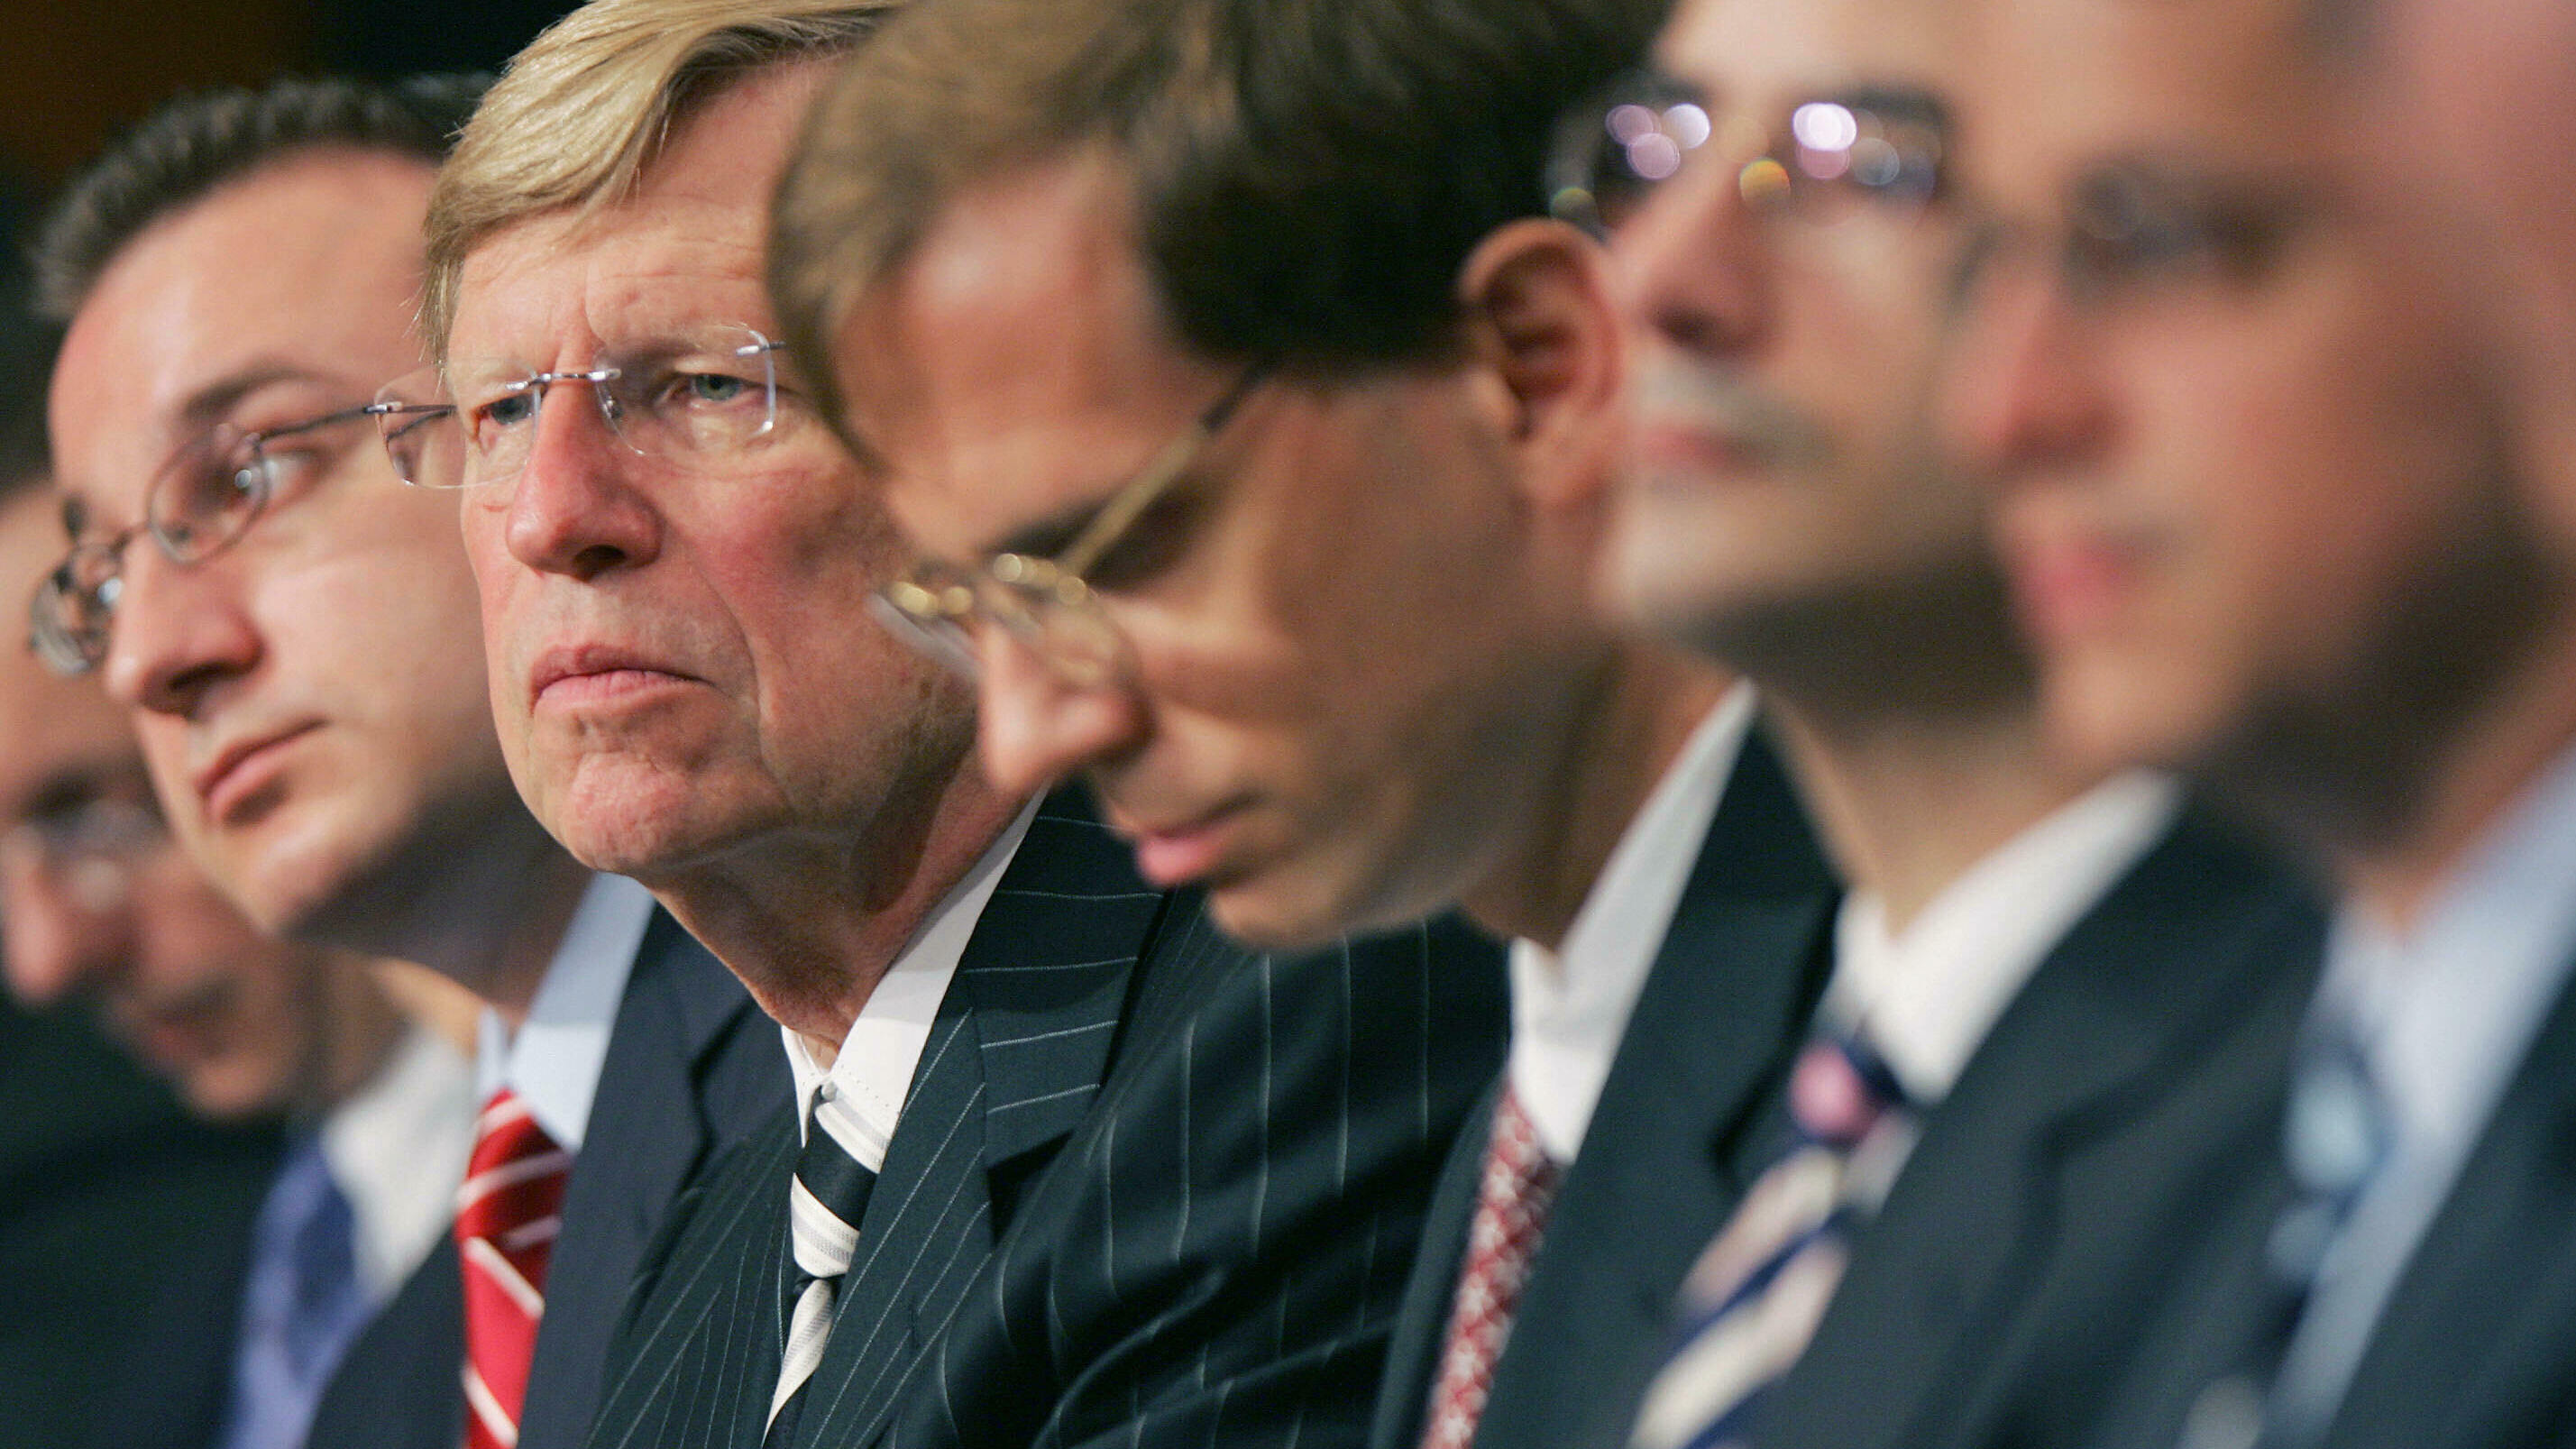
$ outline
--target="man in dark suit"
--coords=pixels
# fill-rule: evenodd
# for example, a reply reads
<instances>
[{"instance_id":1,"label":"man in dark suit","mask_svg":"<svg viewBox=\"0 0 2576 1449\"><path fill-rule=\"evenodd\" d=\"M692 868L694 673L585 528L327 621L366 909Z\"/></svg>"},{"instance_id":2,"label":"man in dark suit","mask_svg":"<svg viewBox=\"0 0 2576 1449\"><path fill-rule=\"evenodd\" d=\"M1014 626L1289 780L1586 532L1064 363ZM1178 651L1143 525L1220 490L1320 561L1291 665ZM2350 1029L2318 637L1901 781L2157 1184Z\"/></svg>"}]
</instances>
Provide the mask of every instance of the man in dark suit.
<instances>
[{"instance_id":1,"label":"man in dark suit","mask_svg":"<svg viewBox=\"0 0 2576 1449\"><path fill-rule=\"evenodd\" d=\"M1370 24L1299 5L1000 3L917 11L863 51L818 113L779 203L773 283L792 337L832 364L839 417L931 561L886 595L927 641L980 662L986 769L1022 788L1082 771L1151 880L1201 882L1226 930L1274 945L1460 905L1515 946L1511 1061L1451 1160L1394 1344L1376 1442L1463 1444L1492 1396L1487 1431L1547 1434L1584 1401L1583 1366L1661 1339L1660 1303L1735 1200L1736 1184L1693 1165L1773 1088L1813 1000L1834 889L1745 694L1663 645L1618 639L1586 606L1602 483L1617 457L1618 323L1590 243L1544 218L1538 174L1556 112L1627 64L1652 28L1651 6L1380 6ZM995 54L981 35L1031 37Z\"/></svg>"},{"instance_id":2,"label":"man in dark suit","mask_svg":"<svg viewBox=\"0 0 2576 1449\"><path fill-rule=\"evenodd\" d=\"M70 325L52 396L58 479L74 553L38 601L38 633L60 665L101 668L109 691L131 708L162 801L180 841L256 922L279 933L425 963L484 1001L475 1182L540 1182L505 1205L519 1258L501 1270L469 1220L456 1249L431 1255L351 1353L316 1416L314 1443L454 1445L472 1417L535 1449L575 1441L591 1416L606 1337L646 1238L692 1172L787 1098L769 1030L732 978L674 927L634 883L592 873L555 846L518 801L493 736L468 565L454 539L454 500L397 487L362 408L386 380L420 364L410 322L421 279L420 222L433 172L480 87L454 79L391 87L326 80L178 100L101 156L60 199L39 250L45 300Z\"/></svg>"},{"instance_id":3,"label":"man in dark suit","mask_svg":"<svg viewBox=\"0 0 2576 1449\"><path fill-rule=\"evenodd\" d=\"M813 409L803 373L776 352L759 277L768 196L805 103L838 57L866 44L883 7L603 0L576 11L522 55L467 128L431 202L428 325L445 363L392 389L391 454L414 483L461 489L505 754L536 815L584 861L636 875L737 974L781 1028L799 1102L724 1160L688 1196L629 1302L592 1444L1119 1443L1355 1443L1432 1174L1500 1043L1493 949L1450 927L1288 957L1254 956L1212 934L1196 897L1147 885L1081 799L999 790L974 770L970 691L860 615L900 558L875 486Z\"/></svg>"},{"instance_id":4,"label":"man in dark suit","mask_svg":"<svg viewBox=\"0 0 2576 1449\"><path fill-rule=\"evenodd\" d=\"M2280 1072L2314 960L2313 918L2288 875L2184 813L2165 782L2062 767L2041 749L2030 661L2014 634L1972 480L1935 444L1927 404L1941 356L1943 284L1975 221L1944 182L1947 110L1917 79L1935 46L1924 22L1854 25L1850 6L1685 0L1662 33L1651 72L1568 119L1553 181L1568 211L1605 232L1637 330L1638 430L1604 561L1605 593L1627 617L1735 665L1755 682L1847 880L1814 1040L1753 1150L1735 1156L1748 1204L1708 1241L1649 1356L1592 1365L1593 1401L1552 1442L1603 1445L2077 1443L2126 1359L2126 1340L2162 1300L2164 1264L2206 1236L2207 1198L2266 1161Z\"/></svg>"},{"instance_id":5,"label":"man in dark suit","mask_svg":"<svg viewBox=\"0 0 2576 1449\"><path fill-rule=\"evenodd\" d=\"M281 1142L270 1112L314 1032L296 991L250 991L250 1002L214 1013L224 1029L175 1063L204 1071L226 1126L202 1121L128 1052L111 1045L96 997L112 986L127 1024L170 1020L179 1005L240 998L241 976L293 987L306 963L257 939L203 882L154 911L150 933L131 909L80 912L88 896L59 888L104 869L101 884L117 884L137 858L132 831L97 828L122 818L141 773L124 719L102 698L65 690L24 656L0 658L0 945L11 990L0 1002L0 1297L27 1307L0 1334L0 1444L25 1449L76 1442L130 1369L129 1351L164 1285L214 1264L238 1275L260 1200L275 1175ZM26 278L12 258L0 258L0 368L12 401L0 407L0 588L31 588L54 550L39 394L54 341L28 310ZM220 1373L228 1368L240 1304L238 1291L207 1294L188 1317ZM16 194L0 189L0 233L20 232ZM132 899L107 890L99 904L130 908ZM204 1420L221 1413L193 1403L183 1412ZM145 853L173 859L164 835ZM87 1001L59 1000L80 986Z\"/></svg>"},{"instance_id":6,"label":"man in dark suit","mask_svg":"<svg viewBox=\"0 0 2576 1449\"><path fill-rule=\"evenodd\" d=\"M2516 464L2549 438L2510 406L2447 227L2426 224L2421 196L2371 177L2384 127L2350 49L2297 0L2142 7L2106 0L1968 6L1947 75L1977 143L1960 155L2001 220L1968 304L1957 427L2003 473L1998 532L2043 660L2045 705L2056 738L2088 759L2175 763L2280 828L2329 874L2340 898L2293 1070L2287 1133L2250 1203L2211 1202L2231 1228L2175 1268L2175 1306L2145 1335L2147 1362L2106 1410L2103 1443L2494 1446L2565 1442L2576 1422L2568 1125L2576 1094L2567 1048L2576 1000L2576 587Z\"/></svg>"},{"instance_id":7,"label":"man in dark suit","mask_svg":"<svg viewBox=\"0 0 2576 1449\"><path fill-rule=\"evenodd\" d=\"M126 713L88 681L56 678L31 651L0 653L0 952L11 997L34 1009L78 1004L146 1066L166 1077L198 1120L236 1127L231 1142L146 1110L120 1071L99 1065L96 1081L61 1080L71 1023L21 1020L11 1074L22 1093L49 1082L55 1101L24 1104L4 1189L12 1274L43 1340L11 1355L43 1375L41 1404L0 1414L0 1423L34 1437L47 1422L75 1424L94 1442L144 1449L294 1449L334 1359L440 1235L439 1201L462 1166L471 1114L469 1067L456 1045L400 1010L373 963L340 951L265 937L199 872L162 823ZM0 473L0 588L31 591L62 547L56 508L41 476ZM98 1149L46 1143L37 1125L67 1113L103 1135ZM49 1367L66 1351L84 1359L76 1373ZM55 1282L36 1276L48 1253L60 1255ZM43 1442L74 1442L70 1428L53 1428ZM140 1283L119 1293L121 1275L140 1269Z\"/></svg>"},{"instance_id":8,"label":"man in dark suit","mask_svg":"<svg viewBox=\"0 0 2576 1449\"><path fill-rule=\"evenodd\" d=\"M675 1200L721 1153L785 1104L774 1038L738 983L666 913L656 911L638 949L597 1074L604 1090L591 1115L580 1166L568 1180L519 1430L521 1444L579 1445L600 1400L610 1338L647 1248ZM312 1446L401 1443L443 1449L462 1432L466 1403L458 1389L457 1356L464 1339L462 1281L452 1245L432 1257L354 1345L317 1413Z\"/></svg>"}]
</instances>

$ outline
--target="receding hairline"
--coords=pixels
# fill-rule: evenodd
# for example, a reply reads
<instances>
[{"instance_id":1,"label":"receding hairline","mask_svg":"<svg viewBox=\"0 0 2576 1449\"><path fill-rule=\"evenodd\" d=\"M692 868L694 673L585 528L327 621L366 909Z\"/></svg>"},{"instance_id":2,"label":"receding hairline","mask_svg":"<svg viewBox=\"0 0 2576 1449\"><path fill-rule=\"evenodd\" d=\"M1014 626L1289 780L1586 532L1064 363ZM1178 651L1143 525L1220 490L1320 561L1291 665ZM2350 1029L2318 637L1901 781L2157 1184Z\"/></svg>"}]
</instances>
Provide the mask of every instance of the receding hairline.
<instances>
[{"instance_id":1,"label":"receding hairline","mask_svg":"<svg viewBox=\"0 0 2576 1449\"><path fill-rule=\"evenodd\" d=\"M594 0L542 33L517 58L466 127L431 199L421 333L442 359L454 315L456 285L466 257L492 236L522 221L564 213L598 213L631 197L677 133L716 100L782 67L843 57L865 40L901 0ZM596 113L587 134L559 153L552 138L580 127L585 112Z\"/></svg>"}]
</instances>

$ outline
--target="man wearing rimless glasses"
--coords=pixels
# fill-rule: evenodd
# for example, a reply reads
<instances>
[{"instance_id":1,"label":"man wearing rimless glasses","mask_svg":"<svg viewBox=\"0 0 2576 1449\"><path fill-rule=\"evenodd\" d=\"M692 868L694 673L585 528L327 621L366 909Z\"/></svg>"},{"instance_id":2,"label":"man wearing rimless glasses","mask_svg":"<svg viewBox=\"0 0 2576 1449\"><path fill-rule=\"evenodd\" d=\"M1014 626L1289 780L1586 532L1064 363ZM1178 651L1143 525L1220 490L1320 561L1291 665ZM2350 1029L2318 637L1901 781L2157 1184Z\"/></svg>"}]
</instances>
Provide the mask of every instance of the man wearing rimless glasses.
<instances>
[{"instance_id":1,"label":"man wearing rimless glasses","mask_svg":"<svg viewBox=\"0 0 2576 1449\"><path fill-rule=\"evenodd\" d=\"M423 265L418 230L433 172L476 92L454 81L389 88L327 82L181 101L92 166L61 203L42 254L54 306L71 324L50 402L69 551L35 601L38 642L59 667L99 669L111 694L131 708L157 792L179 841L260 926L292 937L423 963L466 985L486 1002L474 1176L486 1184L525 1174L527 1192L461 1203L454 1251L434 1253L351 1350L317 1411L311 1443L455 1447L472 1421L475 1442L565 1446L587 1425L608 1331L651 1227L700 1163L785 1099L787 1082L764 1024L738 985L631 882L591 873L549 840L513 792L492 728L471 584L450 497L395 485L368 405L385 379L420 365L410 323Z\"/></svg>"},{"instance_id":2,"label":"man wearing rimless glasses","mask_svg":"<svg viewBox=\"0 0 2576 1449\"><path fill-rule=\"evenodd\" d=\"M769 193L814 91L898 9L882 0L592 0L529 48L475 116L431 200L427 324L444 368L393 388L383 426L402 474L458 503L481 606L503 752L531 809L581 860L639 878L740 977L776 1023L798 1098L709 1174L643 1268L615 1343L594 1444L681 1449L720 1445L1356 1445L1433 1176L1499 1051L1499 968L1492 946L1450 922L1264 956L1215 933L1199 894L1142 881L1081 792L996 787L974 769L972 691L866 618L867 600L904 559L875 475L850 457L814 408L808 375L772 349L761 272Z\"/></svg>"}]
</instances>

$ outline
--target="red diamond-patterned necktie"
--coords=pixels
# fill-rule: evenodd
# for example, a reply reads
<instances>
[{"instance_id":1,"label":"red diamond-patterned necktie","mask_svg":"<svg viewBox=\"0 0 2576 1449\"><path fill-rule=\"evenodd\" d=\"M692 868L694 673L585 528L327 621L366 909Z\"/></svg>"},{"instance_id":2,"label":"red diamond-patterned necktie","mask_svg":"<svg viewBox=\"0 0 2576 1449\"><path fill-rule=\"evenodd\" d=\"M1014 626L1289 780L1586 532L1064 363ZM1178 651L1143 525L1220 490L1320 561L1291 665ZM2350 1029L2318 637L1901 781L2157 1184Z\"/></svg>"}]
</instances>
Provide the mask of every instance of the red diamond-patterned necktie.
<instances>
[{"instance_id":1,"label":"red diamond-patterned necktie","mask_svg":"<svg viewBox=\"0 0 2576 1449\"><path fill-rule=\"evenodd\" d=\"M1563 1169L1549 1158L1514 1091L1507 1083L1496 1105L1465 1261L1430 1402L1423 1449L1465 1449L1472 1441L1490 1390L1492 1371L1508 1337L1531 1261L1541 1240Z\"/></svg>"},{"instance_id":2,"label":"red diamond-patterned necktie","mask_svg":"<svg viewBox=\"0 0 2576 1449\"><path fill-rule=\"evenodd\" d=\"M466 1356L462 1371L467 1408L466 1449L514 1449L535 1338L543 1310L543 1289L572 1155L560 1148L532 1117L525 1103L506 1087L495 1093L482 1111L466 1180L459 1191L455 1229L462 1273Z\"/></svg>"}]
</instances>

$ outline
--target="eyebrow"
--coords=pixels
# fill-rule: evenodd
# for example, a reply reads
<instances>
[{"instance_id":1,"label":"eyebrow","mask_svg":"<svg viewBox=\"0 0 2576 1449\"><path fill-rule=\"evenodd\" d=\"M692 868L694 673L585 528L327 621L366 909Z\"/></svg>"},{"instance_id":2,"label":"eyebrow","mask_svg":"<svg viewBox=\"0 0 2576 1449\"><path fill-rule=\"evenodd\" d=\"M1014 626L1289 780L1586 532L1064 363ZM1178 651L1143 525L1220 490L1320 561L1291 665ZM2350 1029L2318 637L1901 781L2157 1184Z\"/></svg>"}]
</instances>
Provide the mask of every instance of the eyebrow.
<instances>
[{"instance_id":1,"label":"eyebrow","mask_svg":"<svg viewBox=\"0 0 2576 1449\"><path fill-rule=\"evenodd\" d=\"M286 382L326 385L331 381L306 368L278 361L255 365L209 382L186 396L175 411L178 437L189 440L235 411L246 397ZM90 504L79 489L62 487L61 517L66 537L77 544L90 524ZM170 462L180 444L172 442L154 467L154 478Z\"/></svg>"},{"instance_id":2,"label":"eyebrow","mask_svg":"<svg viewBox=\"0 0 2576 1449\"><path fill-rule=\"evenodd\" d=\"M238 408L246 397L284 383L310 383L323 386L331 381L306 368L273 362L235 373L204 385L188 396L176 413L189 433L214 424Z\"/></svg>"}]
</instances>

